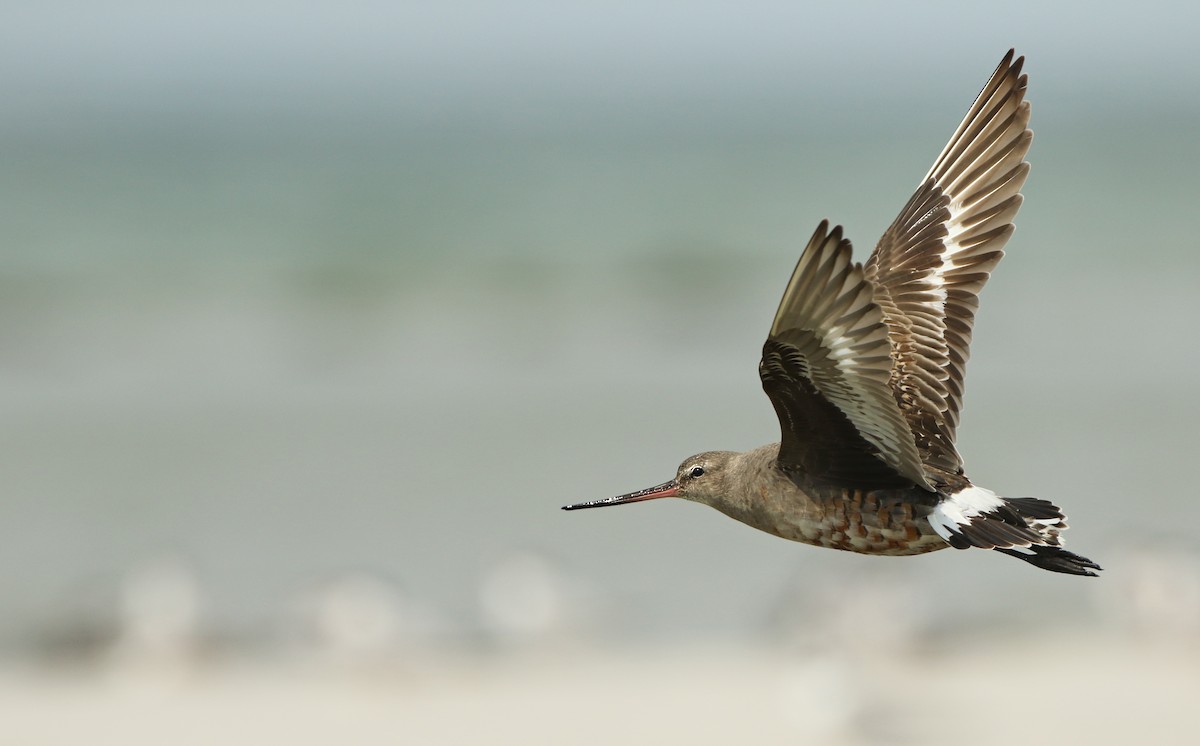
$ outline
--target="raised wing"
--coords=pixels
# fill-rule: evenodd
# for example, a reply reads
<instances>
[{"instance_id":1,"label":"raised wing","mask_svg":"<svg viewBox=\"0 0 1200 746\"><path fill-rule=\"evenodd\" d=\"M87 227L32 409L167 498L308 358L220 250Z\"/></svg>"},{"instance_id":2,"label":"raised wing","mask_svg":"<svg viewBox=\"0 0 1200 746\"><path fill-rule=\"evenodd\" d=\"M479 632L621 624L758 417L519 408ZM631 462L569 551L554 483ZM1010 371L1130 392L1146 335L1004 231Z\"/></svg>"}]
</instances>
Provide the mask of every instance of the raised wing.
<instances>
[{"instance_id":1,"label":"raised wing","mask_svg":"<svg viewBox=\"0 0 1200 746\"><path fill-rule=\"evenodd\" d=\"M851 262L851 245L838 225L828 234L828 221L822 221L802 254L785 291L764 348L759 370L764 389L776 409L782 433L778 464L786 472L870 487L919 485L929 489L911 431L900 411L888 382L892 367L888 329L860 265Z\"/></svg>"},{"instance_id":2,"label":"raised wing","mask_svg":"<svg viewBox=\"0 0 1200 746\"><path fill-rule=\"evenodd\" d=\"M883 312L894 354L890 383L905 418L914 435L922 461L930 470L960 475L963 466L954 444L963 393L963 381L980 290L1003 255L1002 249L1014 230L1012 222L1023 200L1019 193L1030 168L1024 160L1033 135L1029 129L1030 105L1024 98L1028 78L1021 73L1024 57L1014 60L1011 49L994 73L922 183L886 233L865 265L865 277L876 286L874 299Z\"/></svg>"}]
</instances>

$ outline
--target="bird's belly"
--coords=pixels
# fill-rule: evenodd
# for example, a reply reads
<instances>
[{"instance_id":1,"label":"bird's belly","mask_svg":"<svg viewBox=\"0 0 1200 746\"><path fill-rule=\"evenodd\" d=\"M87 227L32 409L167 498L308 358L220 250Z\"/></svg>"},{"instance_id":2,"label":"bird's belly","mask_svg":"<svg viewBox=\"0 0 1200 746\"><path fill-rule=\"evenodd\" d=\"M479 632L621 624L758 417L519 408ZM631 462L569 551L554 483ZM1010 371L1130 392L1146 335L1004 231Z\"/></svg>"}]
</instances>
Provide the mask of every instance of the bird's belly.
<instances>
[{"instance_id":1,"label":"bird's belly","mask_svg":"<svg viewBox=\"0 0 1200 746\"><path fill-rule=\"evenodd\" d=\"M770 509L752 511L752 515L734 517L760 529L787 539L812 545L866 554L899 556L920 554L945 548L949 545L934 532L927 519L928 510L904 498L904 493L892 490L878 491L845 490L844 494L798 499L791 493L762 495Z\"/></svg>"},{"instance_id":2,"label":"bird's belly","mask_svg":"<svg viewBox=\"0 0 1200 746\"><path fill-rule=\"evenodd\" d=\"M874 526L853 514L843 517L831 517L815 520L782 521L773 532L784 538L812 545L866 554L899 556L921 554L950 546L932 531L927 522L911 520L896 522L883 526Z\"/></svg>"}]
</instances>

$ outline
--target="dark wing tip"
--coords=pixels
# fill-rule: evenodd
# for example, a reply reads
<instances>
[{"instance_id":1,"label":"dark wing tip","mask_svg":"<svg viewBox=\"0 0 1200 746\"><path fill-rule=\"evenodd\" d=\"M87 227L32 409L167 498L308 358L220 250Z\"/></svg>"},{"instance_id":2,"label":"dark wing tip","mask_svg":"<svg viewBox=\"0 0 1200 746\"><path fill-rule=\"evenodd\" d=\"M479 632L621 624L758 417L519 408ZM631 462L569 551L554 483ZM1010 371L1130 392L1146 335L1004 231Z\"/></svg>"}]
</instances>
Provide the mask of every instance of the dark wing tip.
<instances>
[{"instance_id":1,"label":"dark wing tip","mask_svg":"<svg viewBox=\"0 0 1200 746\"><path fill-rule=\"evenodd\" d=\"M1007 68L1011 69L1014 75L1019 73L1025 61L1025 55L1016 56L1015 47L1010 47L997 67L997 71Z\"/></svg>"},{"instance_id":2,"label":"dark wing tip","mask_svg":"<svg viewBox=\"0 0 1200 746\"><path fill-rule=\"evenodd\" d=\"M844 236L844 229L842 225L836 224L830 229L830 220L826 218L820 221L810 242L820 252L829 251L831 246L836 253L852 251L852 242Z\"/></svg>"}]
</instances>

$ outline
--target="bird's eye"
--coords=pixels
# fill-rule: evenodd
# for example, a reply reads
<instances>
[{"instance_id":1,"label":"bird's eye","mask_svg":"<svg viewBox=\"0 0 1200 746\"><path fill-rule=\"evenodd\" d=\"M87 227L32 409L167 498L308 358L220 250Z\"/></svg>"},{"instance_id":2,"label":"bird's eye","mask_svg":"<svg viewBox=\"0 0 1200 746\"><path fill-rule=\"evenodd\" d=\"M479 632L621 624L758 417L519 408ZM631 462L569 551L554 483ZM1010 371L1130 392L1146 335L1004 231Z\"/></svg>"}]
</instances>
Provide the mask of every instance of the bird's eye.
<instances>
[{"instance_id":1,"label":"bird's eye","mask_svg":"<svg viewBox=\"0 0 1200 746\"><path fill-rule=\"evenodd\" d=\"M689 475L692 478L697 478L703 475L704 471L703 467L699 466L695 466L690 470Z\"/></svg>"}]
</instances>

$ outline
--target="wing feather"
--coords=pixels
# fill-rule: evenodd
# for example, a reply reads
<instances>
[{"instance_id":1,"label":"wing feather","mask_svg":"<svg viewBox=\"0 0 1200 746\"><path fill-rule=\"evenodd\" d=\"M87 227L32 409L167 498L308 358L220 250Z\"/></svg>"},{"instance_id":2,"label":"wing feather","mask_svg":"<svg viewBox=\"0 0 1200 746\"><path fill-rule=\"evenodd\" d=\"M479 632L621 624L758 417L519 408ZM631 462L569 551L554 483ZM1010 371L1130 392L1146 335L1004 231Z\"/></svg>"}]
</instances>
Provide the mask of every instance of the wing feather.
<instances>
[{"instance_id":1,"label":"wing feather","mask_svg":"<svg viewBox=\"0 0 1200 746\"><path fill-rule=\"evenodd\" d=\"M764 387L778 414L782 433L778 463L786 472L868 486L894 486L916 484L929 489L911 431L896 402L888 383L893 368L888 328L861 266L851 261L851 243L843 239L840 225L829 232L826 220L815 231L800 259L784 293L763 352L760 372Z\"/></svg>"},{"instance_id":2,"label":"wing feather","mask_svg":"<svg viewBox=\"0 0 1200 746\"><path fill-rule=\"evenodd\" d=\"M926 473L962 473L962 463L954 444L963 394L963 383L979 293L1002 256L1023 198L1019 192L1030 170L1025 160L1032 138L1029 103L1024 100L1028 77L1022 73L1024 58L1014 59L1011 49L993 74L919 187L880 241L865 266L865 276L875 287L874 299L881 308L892 346L893 364L889 380L897 402L914 436Z\"/></svg>"}]
</instances>

